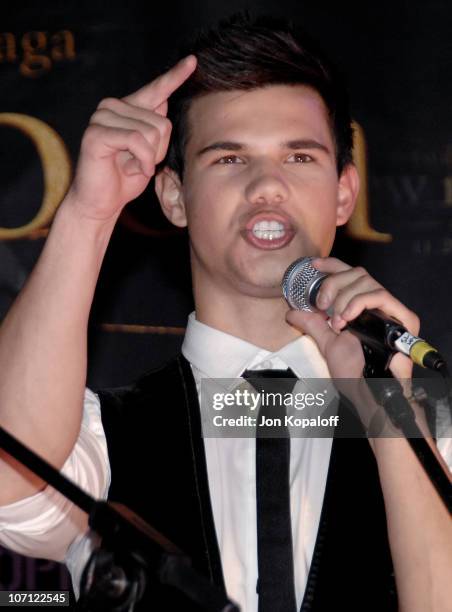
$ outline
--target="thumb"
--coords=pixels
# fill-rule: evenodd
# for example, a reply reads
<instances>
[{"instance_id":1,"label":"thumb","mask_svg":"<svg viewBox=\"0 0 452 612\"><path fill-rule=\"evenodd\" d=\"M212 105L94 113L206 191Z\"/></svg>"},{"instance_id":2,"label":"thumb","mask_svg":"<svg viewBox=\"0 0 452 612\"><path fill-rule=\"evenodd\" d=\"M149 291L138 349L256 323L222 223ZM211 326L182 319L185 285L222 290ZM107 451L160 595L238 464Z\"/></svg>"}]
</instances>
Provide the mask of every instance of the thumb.
<instances>
[{"instance_id":1,"label":"thumb","mask_svg":"<svg viewBox=\"0 0 452 612\"><path fill-rule=\"evenodd\" d=\"M322 354L325 354L329 343L337 337L336 333L332 330L327 321L328 317L326 313L318 312L313 312L297 310L290 310L286 315L286 321L291 325L311 336L317 344Z\"/></svg>"},{"instance_id":2,"label":"thumb","mask_svg":"<svg viewBox=\"0 0 452 612\"><path fill-rule=\"evenodd\" d=\"M321 353L325 358L331 374L332 378L360 378L364 367L364 355L359 340L348 331L344 330L336 333L330 326L325 313L315 313L290 310L285 317L288 323L310 335L316 343Z\"/></svg>"}]
</instances>

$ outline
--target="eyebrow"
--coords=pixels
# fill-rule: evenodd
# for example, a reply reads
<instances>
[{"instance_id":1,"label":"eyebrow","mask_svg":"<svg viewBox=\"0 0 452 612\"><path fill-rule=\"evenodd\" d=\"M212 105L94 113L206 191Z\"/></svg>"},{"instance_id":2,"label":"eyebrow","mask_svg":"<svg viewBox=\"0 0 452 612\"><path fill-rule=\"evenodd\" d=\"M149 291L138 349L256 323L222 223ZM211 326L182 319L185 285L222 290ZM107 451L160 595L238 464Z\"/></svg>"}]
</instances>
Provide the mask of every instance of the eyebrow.
<instances>
[{"instance_id":1,"label":"eyebrow","mask_svg":"<svg viewBox=\"0 0 452 612\"><path fill-rule=\"evenodd\" d=\"M330 152L329 148L323 144L313 139L296 139L280 143L281 149L288 149L292 150L303 149L315 149L323 151L329 154ZM199 157L211 151L242 151L246 149L246 145L242 143L234 141L219 141L208 145L197 152L196 156Z\"/></svg>"}]
</instances>

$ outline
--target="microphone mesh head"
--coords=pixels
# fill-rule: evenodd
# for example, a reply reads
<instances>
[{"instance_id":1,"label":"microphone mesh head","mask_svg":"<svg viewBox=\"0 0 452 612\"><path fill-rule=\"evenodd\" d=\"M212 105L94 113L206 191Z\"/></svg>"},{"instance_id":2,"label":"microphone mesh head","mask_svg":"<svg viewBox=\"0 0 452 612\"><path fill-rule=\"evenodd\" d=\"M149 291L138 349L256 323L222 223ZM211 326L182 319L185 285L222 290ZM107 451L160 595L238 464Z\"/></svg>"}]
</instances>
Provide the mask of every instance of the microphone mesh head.
<instances>
[{"instance_id":1,"label":"microphone mesh head","mask_svg":"<svg viewBox=\"0 0 452 612\"><path fill-rule=\"evenodd\" d=\"M314 268L311 264L314 257L302 257L294 262L287 268L282 281L282 288L284 296L291 308L298 310L303 310L313 312L316 310L310 300L311 292L313 288L325 275Z\"/></svg>"}]
</instances>

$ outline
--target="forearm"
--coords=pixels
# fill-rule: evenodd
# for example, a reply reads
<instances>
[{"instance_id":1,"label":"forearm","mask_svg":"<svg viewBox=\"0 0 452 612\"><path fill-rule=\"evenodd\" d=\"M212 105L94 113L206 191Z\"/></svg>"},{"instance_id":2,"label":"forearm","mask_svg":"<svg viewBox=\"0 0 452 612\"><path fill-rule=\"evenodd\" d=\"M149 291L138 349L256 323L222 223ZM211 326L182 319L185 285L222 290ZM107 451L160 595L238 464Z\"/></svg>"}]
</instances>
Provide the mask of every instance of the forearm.
<instances>
[{"instance_id":1,"label":"forearm","mask_svg":"<svg viewBox=\"0 0 452 612\"><path fill-rule=\"evenodd\" d=\"M64 463L74 444L80 428L86 372L87 321L100 268L114 225L112 221L105 223L82 218L69 194L67 200L61 205L38 263L0 328L0 424L59 468ZM0 487L0 504L8 503L33 493L43 484L25 474L20 474L2 461Z\"/></svg>"},{"instance_id":2,"label":"forearm","mask_svg":"<svg viewBox=\"0 0 452 612\"><path fill-rule=\"evenodd\" d=\"M372 441L372 445L378 466L387 515L388 531L398 590L400 612L450 612L452 608L452 589L451 585L452 565L452 522L450 516L409 445L407 440L399 438L379 438Z\"/></svg>"}]
</instances>

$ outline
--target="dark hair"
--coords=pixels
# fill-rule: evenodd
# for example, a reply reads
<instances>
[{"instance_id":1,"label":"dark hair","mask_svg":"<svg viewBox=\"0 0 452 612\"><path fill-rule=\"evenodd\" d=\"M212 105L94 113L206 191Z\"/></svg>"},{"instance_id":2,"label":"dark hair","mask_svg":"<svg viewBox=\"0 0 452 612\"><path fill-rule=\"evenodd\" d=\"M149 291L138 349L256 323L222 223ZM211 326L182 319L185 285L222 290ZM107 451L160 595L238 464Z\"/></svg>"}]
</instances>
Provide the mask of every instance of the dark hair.
<instances>
[{"instance_id":1,"label":"dark hair","mask_svg":"<svg viewBox=\"0 0 452 612\"><path fill-rule=\"evenodd\" d=\"M345 166L352 161L353 138L347 92L342 79L335 68L304 31L287 21L268 17L259 17L253 20L247 13L240 13L220 22L217 28L199 34L189 47L184 49L181 56L193 53L197 56L198 62L195 72L170 98L168 115L173 124L173 134L165 163L183 177L185 147L189 137L188 112L192 100L209 93L234 90L249 90L274 84L307 85L317 91L322 98L328 111L336 148L337 169L339 176Z\"/></svg>"}]
</instances>

